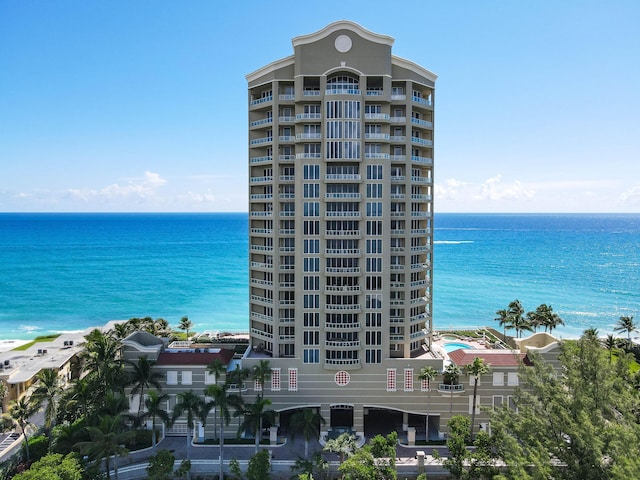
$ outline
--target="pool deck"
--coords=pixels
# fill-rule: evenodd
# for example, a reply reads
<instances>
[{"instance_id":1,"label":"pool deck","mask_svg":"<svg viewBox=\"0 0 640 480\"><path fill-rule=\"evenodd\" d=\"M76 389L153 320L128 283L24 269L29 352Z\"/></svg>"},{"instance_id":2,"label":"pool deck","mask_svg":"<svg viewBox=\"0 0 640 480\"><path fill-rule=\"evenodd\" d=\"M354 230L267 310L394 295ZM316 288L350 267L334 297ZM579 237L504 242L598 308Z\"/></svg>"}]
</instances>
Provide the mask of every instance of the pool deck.
<instances>
[{"instance_id":1,"label":"pool deck","mask_svg":"<svg viewBox=\"0 0 640 480\"><path fill-rule=\"evenodd\" d=\"M446 361L449 361L449 356L444 346L447 343L462 343L468 345L471 350L493 350L497 348L490 344L488 340L474 338L452 334L448 332L434 332L431 349L418 357L419 358L442 358ZM499 350L503 350L505 348L498 348Z\"/></svg>"}]
</instances>

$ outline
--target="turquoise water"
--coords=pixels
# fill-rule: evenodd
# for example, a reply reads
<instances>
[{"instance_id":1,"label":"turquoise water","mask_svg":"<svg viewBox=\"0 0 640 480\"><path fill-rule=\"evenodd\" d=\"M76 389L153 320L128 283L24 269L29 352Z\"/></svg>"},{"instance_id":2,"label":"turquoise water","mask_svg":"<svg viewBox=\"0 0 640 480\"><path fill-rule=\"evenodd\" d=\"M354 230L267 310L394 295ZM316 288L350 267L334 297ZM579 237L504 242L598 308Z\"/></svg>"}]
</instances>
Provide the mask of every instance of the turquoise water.
<instances>
[{"instance_id":1,"label":"turquoise water","mask_svg":"<svg viewBox=\"0 0 640 480\"><path fill-rule=\"evenodd\" d=\"M230 214L0 214L0 338L30 338L37 334L82 329L112 320L141 316L163 317L175 326L182 315L188 315L198 329L245 331L248 327L248 218L246 213ZM633 315L640 321L640 215L524 215L436 214L434 246L434 323L436 328L467 327L494 324L495 313L517 297L529 311L541 303L550 303L568 324L557 332L572 337L592 326L609 332L620 315Z\"/></svg>"},{"instance_id":2,"label":"turquoise water","mask_svg":"<svg viewBox=\"0 0 640 480\"><path fill-rule=\"evenodd\" d=\"M458 349L469 349L473 348L469 345L464 343L455 342L451 342L449 343L445 343L443 346L446 352L448 353Z\"/></svg>"}]
</instances>

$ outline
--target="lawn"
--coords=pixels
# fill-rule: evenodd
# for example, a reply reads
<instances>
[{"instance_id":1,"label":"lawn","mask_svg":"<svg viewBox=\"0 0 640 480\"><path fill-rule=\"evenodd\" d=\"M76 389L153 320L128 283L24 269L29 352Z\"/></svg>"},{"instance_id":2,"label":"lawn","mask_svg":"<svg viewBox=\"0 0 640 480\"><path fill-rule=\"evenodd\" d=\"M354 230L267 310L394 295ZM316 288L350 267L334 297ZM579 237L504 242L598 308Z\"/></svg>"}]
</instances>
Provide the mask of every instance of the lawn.
<instances>
[{"instance_id":1,"label":"lawn","mask_svg":"<svg viewBox=\"0 0 640 480\"><path fill-rule=\"evenodd\" d=\"M20 346L13 349L13 350L18 351L22 351L26 350L35 344L41 342L49 342L59 337L61 335L59 334L52 334L50 335L38 336L32 341Z\"/></svg>"}]
</instances>

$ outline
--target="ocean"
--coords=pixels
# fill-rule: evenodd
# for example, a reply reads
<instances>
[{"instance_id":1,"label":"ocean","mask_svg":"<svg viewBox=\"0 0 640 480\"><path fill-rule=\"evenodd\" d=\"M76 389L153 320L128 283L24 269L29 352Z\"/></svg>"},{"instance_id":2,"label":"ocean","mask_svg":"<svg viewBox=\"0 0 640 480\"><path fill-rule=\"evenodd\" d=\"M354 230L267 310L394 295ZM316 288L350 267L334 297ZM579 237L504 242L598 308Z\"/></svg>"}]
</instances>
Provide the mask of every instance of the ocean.
<instances>
[{"instance_id":1,"label":"ocean","mask_svg":"<svg viewBox=\"0 0 640 480\"><path fill-rule=\"evenodd\" d=\"M248 214L34 214L2 213L0 217L0 339L24 339L47 333L80 330L112 320L147 316L164 318L175 326L185 314L194 322L195 330L246 331L248 327ZM562 337L575 337L592 326L607 334L621 315L634 315L640 322L640 215L618 214L435 214L433 313L435 329L462 328L495 325L495 311L506 307L511 300L519 299L528 312L542 303L550 304L567 324L556 331Z\"/></svg>"}]
</instances>

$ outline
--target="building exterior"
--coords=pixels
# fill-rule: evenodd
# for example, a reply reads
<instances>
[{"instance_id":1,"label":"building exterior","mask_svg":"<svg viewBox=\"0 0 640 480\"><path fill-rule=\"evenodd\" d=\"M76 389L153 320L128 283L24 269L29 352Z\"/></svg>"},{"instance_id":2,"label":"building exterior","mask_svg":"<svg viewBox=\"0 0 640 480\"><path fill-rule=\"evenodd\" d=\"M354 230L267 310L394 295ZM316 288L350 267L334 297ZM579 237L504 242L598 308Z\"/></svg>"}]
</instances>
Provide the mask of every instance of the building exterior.
<instances>
[{"instance_id":1,"label":"building exterior","mask_svg":"<svg viewBox=\"0 0 640 480\"><path fill-rule=\"evenodd\" d=\"M374 34L349 21L337 22L314 34L293 38L294 54L248 75L249 91L250 263L250 330L252 345L275 358L297 358L328 370L356 370L383 363L386 358L408 359L422 353L431 333L433 138L434 89L436 76L420 66L391 55L392 38Z\"/></svg>"},{"instance_id":2,"label":"building exterior","mask_svg":"<svg viewBox=\"0 0 640 480\"><path fill-rule=\"evenodd\" d=\"M81 351L85 332L75 333L65 333L52 340L43 342L37 342L23 350L11 350L0 352L0 382L4 383L6 394L0 403L0 413L9 411L11 403L31 394L37 380L38 373L43 370L55 370L60 378L61 383L64 387L72 379L74 366Z\"/></svg>"},{"instance_id":3,"label":"building exterior","mask_svg":"<svg viewBox=\"0 0 640 480\"><path fill-rule=\"evenodd\" d=\"M549 335L520 343L517 350L488 348L488 343L467 344L450 354L442 348L443 338L433 333L432 314L433 154L435 74L392 53L393 38L368 31L349 21L338 21L317 32L293 39L294 54L248 74L249 220L249 346L241 359L232 360L227 354L194 345L168 347L148 336L125 339L123 352L128 361L147 354L163 373L163 387L173 398L182 391L192 390L202 395L208 383L223 381L206 372L213 355L222 355L228 373L239 366L248 371L268 364L272 374L263 382L250 378L231 387L248 402L264 395L278 415L269 435L272 441L288 433L291 415L310 407L324 417L323 436L351 430L362 439L396 429L410 445L417 438L441 438L452 415L472 413L473 380L463 369L477 356L491 365L491 372L479 378L476 422L486 425L490 416L481 408L508 402L517 386L519 366L528 362L528 352L533 348L552 358L559 344ZM449 362L462 368L458 383L446 385L442 373ZM213 412L196 433L197 438L213 437ZM432 381L419 378L422 367L431 367L438 373ZM137 411L139 399L132 398L131 409ZM166 407L170 411L175 404L175 398Z\"/></svg>"},{"instance_id":4,"label":"building exterior","mask_svg":"<svg viewBox=\"0 0 640 480\"><path fill-rule=\"evenodd\" d=\"M250 228L250 333L253 352L284 366L285 384L292 383L297 369L297 384L293 390L317 400L317 387L327 392L340 388L340 407L321 402L324 415L332 408L353 411L355 420L340 419L360 430L364 413L361 380L370 384L373 378L382 376L384 386L388 369L398 370L401 384L405 369L429 349L431 329L433 165L433 123L436 74L392 54L393 38L368 31L349 21L339 21L313 34L293 38L294 55L270 64L248 75ZM379 398L381 406L395 403L391 398ZM391 384L381 397L393 397ZM347 400L343 393L352 391L356 397ZM299 405L293 398L287 403Z\"/></svg>"}]
</instances>

